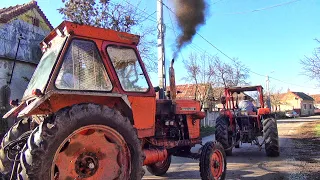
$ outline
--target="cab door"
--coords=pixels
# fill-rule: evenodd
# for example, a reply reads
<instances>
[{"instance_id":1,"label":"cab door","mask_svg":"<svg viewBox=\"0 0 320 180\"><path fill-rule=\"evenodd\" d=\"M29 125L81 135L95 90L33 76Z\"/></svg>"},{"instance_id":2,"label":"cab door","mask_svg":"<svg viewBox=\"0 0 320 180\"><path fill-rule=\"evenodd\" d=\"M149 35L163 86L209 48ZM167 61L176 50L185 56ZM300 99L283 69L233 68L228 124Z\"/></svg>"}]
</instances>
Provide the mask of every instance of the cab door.
<instances>
[{"instance_id":1,"label":"cab door","mask_svg":"<svg viewBox=\"0 0 320 180\"><path fill-rule=\"evenodd\" d=\"M113 73L117 79L116 83L119 88L119 92L122 94L126 94L131 105L134 121L134 126L138 131L138 135L140 138L145 137L154 136L155 126L156 97L156 95L142 61L135 45L122 44L110 42L104 42L103 47L102 46L105 56L108 60L108 66L112 67Z\"/></svg>"}]
</instances>

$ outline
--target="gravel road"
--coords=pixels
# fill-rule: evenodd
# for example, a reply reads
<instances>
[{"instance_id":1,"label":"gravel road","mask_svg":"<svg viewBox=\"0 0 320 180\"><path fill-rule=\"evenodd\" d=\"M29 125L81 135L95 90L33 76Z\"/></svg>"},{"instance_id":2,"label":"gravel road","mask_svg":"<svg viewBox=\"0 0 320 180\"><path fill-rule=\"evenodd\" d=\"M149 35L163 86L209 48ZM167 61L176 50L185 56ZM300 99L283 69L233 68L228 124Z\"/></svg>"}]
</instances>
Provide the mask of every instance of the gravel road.
<instances>
[{"instance_id":1,"label":"gravel road","mask_svg":"<svg viewBox=\"0 0 320 180\"><path fill-rule=\"evenodd\" d=\"M251 180L255 179L276 180L288 179L293 180L307 180L320 179L320 137L316 137L314 132L315 126L320 124L320 116L313 116L311 117L307 117L284 120L278 120L278 128L280 140L280 156L275 158L266 157L264 147L260 152L258 147L250 144L242 144L239 149L233 149L233 156L227 156L227 179L246 179ZM161 177L152 176L150 173L146 172L144 179L200 179L199 170L199 162L196 160L178 157L173 157L173 160L169 170L165 176ZM205 142L214 139L213 135L203 138ZM196 152L199 147L196 147L191 150Z\"/></svg>"}]
</instances>

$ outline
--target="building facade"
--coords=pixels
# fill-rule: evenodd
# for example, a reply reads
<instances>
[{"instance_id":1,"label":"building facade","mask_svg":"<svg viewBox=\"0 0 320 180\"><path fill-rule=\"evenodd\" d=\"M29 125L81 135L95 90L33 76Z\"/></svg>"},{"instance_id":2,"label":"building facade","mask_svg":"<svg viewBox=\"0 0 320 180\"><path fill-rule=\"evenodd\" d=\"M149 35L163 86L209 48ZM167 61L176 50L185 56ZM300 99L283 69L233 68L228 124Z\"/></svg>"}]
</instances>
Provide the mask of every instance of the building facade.
<instances>
[{"instance_id":1,"label":"building facade","mask_svg":"<svg viewBox=\"0 0 320 180\"><path fill-rule=\"evenodd\" d=\"M44 38L53 28L48 20L35 1L32 1L28 3L0 9L0 88L11 91L6 93L10 95L10 99L21 99L31 77L41 57L42 53L39 44ZM2 107L4 106L5 98L2 94L0 98Z\"/></svg>"},{"instance_id":2,"label":"building facade","mask_svg":"<svg viewBox=\"0 0 320 180\"><path fill-rule=\"evenodd\" d=\"M314 99L310 96L302 92L293 92L289 91L283 95L281 99L281 104L279 110L284 111L290 110L294 110L298 112L302 116L307 116L314 115Z\"/></svg>"}]
</instances>

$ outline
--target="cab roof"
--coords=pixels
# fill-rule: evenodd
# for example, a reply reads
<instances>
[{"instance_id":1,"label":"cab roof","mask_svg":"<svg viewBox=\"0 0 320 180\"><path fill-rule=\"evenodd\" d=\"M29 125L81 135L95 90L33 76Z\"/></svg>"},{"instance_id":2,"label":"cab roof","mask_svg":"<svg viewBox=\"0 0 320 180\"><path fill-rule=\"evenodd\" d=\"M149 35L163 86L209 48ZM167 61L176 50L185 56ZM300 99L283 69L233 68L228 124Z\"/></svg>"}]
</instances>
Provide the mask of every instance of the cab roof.
<instances>
[{"instance_id":1,"label":"cab roof","mask_svg":"<svg viewBox=\"0 0 320 180\"><path fill-rule=\"evenodd\" d=\"M80 24L68 21L63 21L60 25L50 32L50 33L42 42L46 44L48 44L55 36L68 33L68 34L85 37L87 38L98 39L115 42L133 45L138 45L140 40L140 36L124 32L120 32L109 29L100 28L82 24Z\"/></svg>"},{"instance_id":2,"label":"cab roof","mask_svg":"<svg viewBox=\"0 0 320 180\"><path fill-rule=\"evenodd\" d=\"M235 87L230 87L225 89L227 89L231 92L237 92L252 91L257 91L259 87L260 88L261 88L262 91L263 87L260 85L257 86L245 86L239 87L241 86Z\"/></svg>"}]
</instances>

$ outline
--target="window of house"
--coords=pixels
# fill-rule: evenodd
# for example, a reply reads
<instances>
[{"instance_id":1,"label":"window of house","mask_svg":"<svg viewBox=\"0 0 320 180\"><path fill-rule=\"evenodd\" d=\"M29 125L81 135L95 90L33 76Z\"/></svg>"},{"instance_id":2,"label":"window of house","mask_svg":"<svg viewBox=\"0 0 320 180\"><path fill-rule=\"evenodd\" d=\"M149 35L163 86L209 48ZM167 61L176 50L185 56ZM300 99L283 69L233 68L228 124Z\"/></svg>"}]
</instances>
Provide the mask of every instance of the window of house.
<instances>
[{"instance_id":1,"label":"window of house","mask_svg":"<svg viewBox=\"0 0 320 180\"><path fill-rule=\"evenodd\" d=\"M309 109L312 109L312 104L309 104Z\"/></svg>"},{"instance_id":2,"label":"window of house","mask_svg":"<svg viewBox=\"0 0 320 180\"><path fill-rule=\"evenodd\" d=\"M60 89L79 90L88 90L105 91L109 91L112 89L112 85L100 56L99 52L94 42L90 41L82 40L73 40L71 44L68 48L68 50L64 57L63 63L55 83L56 87Z\"/></svg>"},{"instance_id":3,"label":"window of house","mask_svg":"<svg viewBox=\"0 0 320 180\"><path fill-rule=\"evenodd\" d=\"M305 104L303 104L304 109L306 109L307 105Z\"/></svg>"},{"instance_id":4,"label":"window of house","mask_svg":"<svg viewBox=\"0 0 320 180\"><path fill-rule=\"evenodd\" d=\"M39 27L40 21L38 18L33 17L32 20L33 25Z\"/></svg>"}]
</instances>

